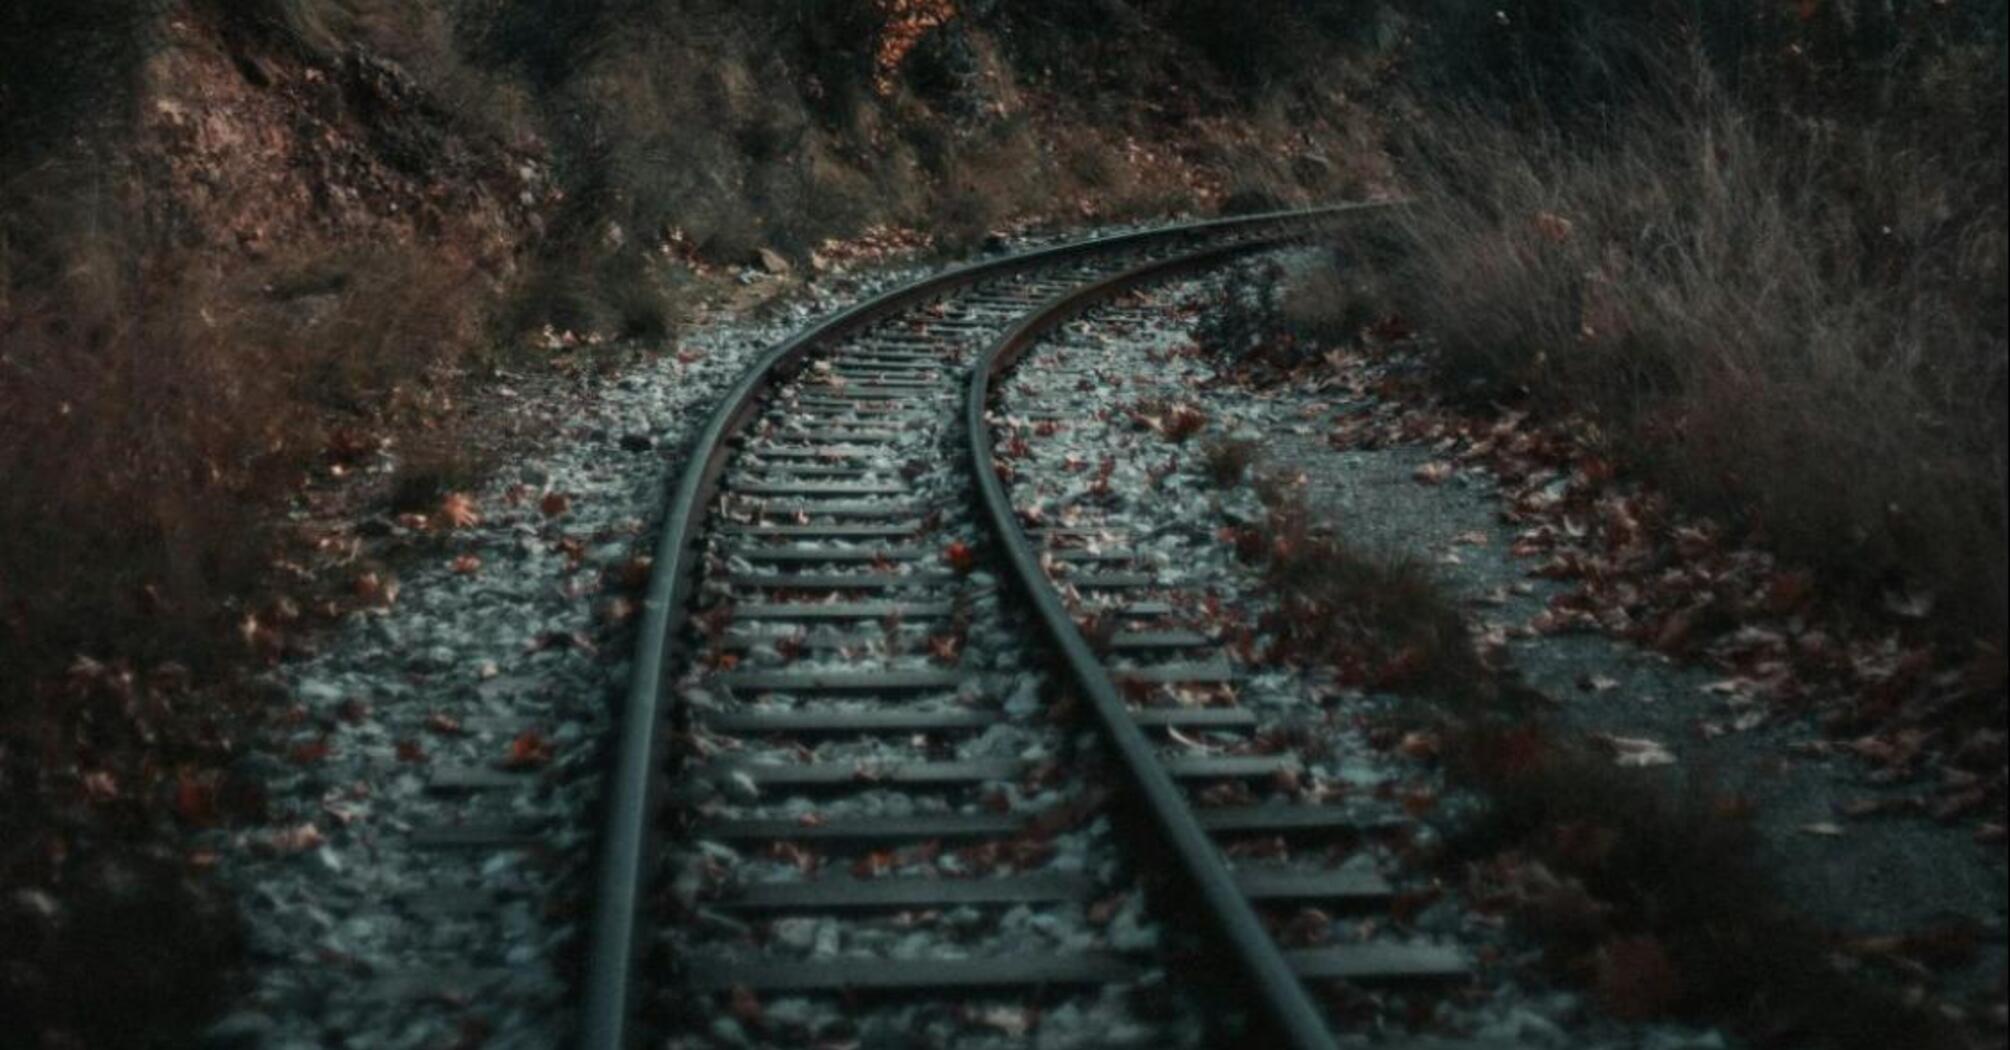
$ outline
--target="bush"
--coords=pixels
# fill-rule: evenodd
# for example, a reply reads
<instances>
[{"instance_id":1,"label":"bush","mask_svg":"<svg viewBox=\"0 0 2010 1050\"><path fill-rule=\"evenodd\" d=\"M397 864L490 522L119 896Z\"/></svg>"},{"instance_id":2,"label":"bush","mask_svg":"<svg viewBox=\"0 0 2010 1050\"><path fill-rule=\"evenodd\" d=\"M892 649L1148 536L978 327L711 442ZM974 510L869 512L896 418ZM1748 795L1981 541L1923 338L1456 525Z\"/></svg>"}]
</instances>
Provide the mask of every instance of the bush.
<instances>
[{"instance_id":1,"label":"bush","mask_svg":"<svg viewBox=\"0 0 2010 1050\"><path fill-rule=\"evenodd\" d=\"M269 555L256 529L266 502L292 489L329 445L323 428L345 418L369 428L392 412L422 410L416 381L469 346L478 333L478 284L467 271L416 251L345 255L286 265L225 282L172 253L145 253L138 234L105 223L118 209L106 207L96 234L55 222L71 235L37 242L48 256L15 260L16 279L62 275L52 283L21 283L9 291L12 312L0 336L0 399L11 408L0 420L0 527L11 537L0 560L0 599L12 662L9 689L27 686L31 671L61 667L77 655L117 652L145 660L170 657L199 665L214 653L217 619L262 578ZM63 212L60 198L24 203L24 212Z\"/></svg>"},{"instance_id":2,"label":"bush","mask_svg":"<svg viewBox=\"0 0 2010 1050\"><path fill-rule=\"evenodd\" d=\"M1493 676L1479 657L1463 618L1446 596L1427 565L1410 558L1361 549L1334 532L1313 526L1308 511L1287 493L1262 492L1272 511L1267 524L1242 530L1233 538L1239 558L1261 564L1264 593L1276 603L1259 626L1275 638L1269 658L1331 667L1343 684L1408 692L1461 706L1494 698L1499 693Z\"/></svg>"},{"instance_id":3,"label":"bush","mask_svg":"<svg viewBox=\"0 0 2010 1050\"><path fill-rule=\"evenodd\" d=\"M1409 255L1389 282L1405 314L1425 324L1444 376L1475 398L1520 397L1590 411L1650 474L1693 505L1761 527L1782 552L1874 594L1891 587L1932 586L1975 628L2002 631L2005 583L2005 228L2002 201L1886 128L1812 131L1787 142L1761 136L1725 97L1706 93L1687 114L1637 121L1626 139L1595 149L1564 134L1515 131L1470 112L1442 115L1430 125L1432 163L1416 173L1427 205L1398 218Z\"/></svg>"}]
</instances>

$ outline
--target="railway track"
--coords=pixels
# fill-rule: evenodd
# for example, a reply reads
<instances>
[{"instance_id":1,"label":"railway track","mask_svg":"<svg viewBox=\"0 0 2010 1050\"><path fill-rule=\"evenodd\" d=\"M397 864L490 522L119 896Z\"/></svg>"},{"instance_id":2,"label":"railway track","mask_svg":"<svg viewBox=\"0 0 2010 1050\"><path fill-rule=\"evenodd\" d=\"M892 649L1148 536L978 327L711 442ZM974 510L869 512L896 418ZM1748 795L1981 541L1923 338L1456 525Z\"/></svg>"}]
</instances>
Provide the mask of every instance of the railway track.
<instances>
[{"instance_id":1,"label":"railway track","mask_svg":"<svg viewBox=\"0 0 2010 1050\"><path fill-rule=\"evenodd\" d=\"M993 385L1053 331L1126 290L1290 240L1345 213L1330 209L1208 223L1047 249L954 271L869 301L772 350L726 398L702 435L666 515L610 788L584 1006L583 1047L639 1045L643 1033L696 1032L687 1045L741 1045L752 1026L804 1040L886 1035L937 1045L1031 1046L1039 1014L1068 1016L1082 1045L1195 1046L1261 1035L1268 1045L1335 1046L1329 1020L1307 985L1457 980L1467 962L1447 949L1381 944L1281 950L1272 935L1286 909L1314 903L1337 912L1386 904L1393 888L1374 870L1225 860L1236 840L1357 838L1368 833L1347 810L1310 804L1197 805L1298 774L1295 756L1228 746L1195 756L1167 741L1246 738L1276 728L1238 706L1142 706L1152 689L1223 687L1234 677L1216 642L1183 619L1172 582L1125 545L1122 529L1091 517L1029 530L994 462L1024 426L1063 425L1083 409L1057 401L1036 419L994 413ZM1093 647L1077 624L1085 616L1102 626Z\"/></svg>"}]
</instances>

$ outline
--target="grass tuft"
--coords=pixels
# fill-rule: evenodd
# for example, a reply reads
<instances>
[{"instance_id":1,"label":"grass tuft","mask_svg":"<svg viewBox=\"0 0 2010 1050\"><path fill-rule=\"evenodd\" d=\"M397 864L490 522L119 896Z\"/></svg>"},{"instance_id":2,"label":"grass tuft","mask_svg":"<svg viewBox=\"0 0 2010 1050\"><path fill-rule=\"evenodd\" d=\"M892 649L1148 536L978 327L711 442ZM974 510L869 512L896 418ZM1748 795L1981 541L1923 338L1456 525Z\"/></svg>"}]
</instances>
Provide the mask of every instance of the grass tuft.
<instances>
[{"instance_id":1,"label":"grass tuft","mask_svg":"<svg viewBox=\"0 0 2010 1050\"><path fill-rule=\"evenodd\" d=\"M1492 674L1480 658L1464 621L1426 565L1411 557L1360 550L1332 531L1315 527L1303 506L1272 488L1270 519L1262 526L1243 529L1231 537L1240 558L1262 564L1264 593L1276 603L1261 625L1274 637L1273 658L1331 667L1345 684L1402 691L1460 705L1491 699L1497 692Z\"/></svg>"}]
</instances>

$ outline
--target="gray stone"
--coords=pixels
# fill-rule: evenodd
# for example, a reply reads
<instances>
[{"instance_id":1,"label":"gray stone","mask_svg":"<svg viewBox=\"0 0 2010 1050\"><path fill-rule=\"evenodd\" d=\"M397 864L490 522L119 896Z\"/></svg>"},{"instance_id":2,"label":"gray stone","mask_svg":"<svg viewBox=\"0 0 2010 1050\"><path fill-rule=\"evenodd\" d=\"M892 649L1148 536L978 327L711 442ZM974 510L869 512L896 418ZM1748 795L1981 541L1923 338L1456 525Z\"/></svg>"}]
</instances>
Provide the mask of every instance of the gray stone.
<instances>
[{"instance_id":1,"label":"gray stone","mask_svg":"<svg viewBox=\"0 0 2010 1050\"><path fill-rule=\"evenodd\" d=\"M208 1029L203 1036L203 1046L217 1050L251 1050L269 1045L277 1032L277 1024L271 1017L263 1013L251 1011L240 1011L226 1016Z\"/></svg>"},{"instance_id":2,"label":"gray stone","mask_svg":"<svg viewBox=\"0 0 2010 1050\"><path fill-rule=\"evenodd\" d=\"M770 927L770 934L774 943L798 952L809 952L815 945L819 934L818 921L811 918L790 917L776 920Z\"/></svg>"}]
</instances>

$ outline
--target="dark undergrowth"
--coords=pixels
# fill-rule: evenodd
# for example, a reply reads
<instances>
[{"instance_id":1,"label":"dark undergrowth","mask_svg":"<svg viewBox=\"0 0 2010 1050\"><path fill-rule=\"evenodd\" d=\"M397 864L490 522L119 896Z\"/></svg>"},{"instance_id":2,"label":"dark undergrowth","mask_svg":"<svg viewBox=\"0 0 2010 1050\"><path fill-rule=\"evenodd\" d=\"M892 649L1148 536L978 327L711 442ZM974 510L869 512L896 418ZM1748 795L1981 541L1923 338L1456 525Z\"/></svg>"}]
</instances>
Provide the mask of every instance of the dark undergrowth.
<instances>
[{"instance_id":1,"label":"dark undergrowth","mask_svg":"<svg viewBox=\"0 0 2010 1050\"><path fill-rule=\"evenodd\" d=\"M2001 5L1823 4L1763 11L1748 5L1699 1L1670 9L1577 3L1411 11L1410 74L1383 95L1397 119L1391 140L1418 204L1361 228L1328 263L1243 284L1244 310L1223 312L1210 341L1276 374L1317 364L1326 349L1416 339L1452 398L1480 411L1504 405L1552 416L1588 416L1609 448L1690 509L1738 525L1875 619L1897 594L1909 608L1926 602L1946 630L2003 651L2006 625L2006 476L2010 476L2010 324L2006 324L2005 45Z\"/></svg>"},{"instance_id":2,"label":"dark undergrowth","mask_svg":"<svg viewBox=\"0 0 2010 1050\"><path fill-rule=\"evenodd\" d=\"M1748 809L1739 798L1714 792L1694 777L1680 784L1651 770L1616 767L1609 751L1550 731L1524 715L1509 719L1480 715L1453 724L1445 733L1444 762L1453 781L1484 796L1486 809L1450 842L1450 860L1464 868L1474 904L1506 914L1543 945L1543 965L1553 977L1591 989L1608 1012L1623 1019L1683 1018L1731 1027L1761 1046L1861 1050L1907 1047L1952 1050L1970 1045L1960 1029L1927 1008L1905 1003L1897 992L1842 969L1832 940L1798 920L1757 858Z\"/></svg>"}]
</instances>

